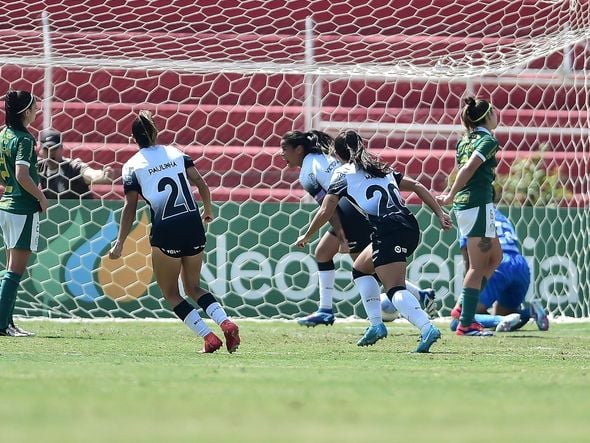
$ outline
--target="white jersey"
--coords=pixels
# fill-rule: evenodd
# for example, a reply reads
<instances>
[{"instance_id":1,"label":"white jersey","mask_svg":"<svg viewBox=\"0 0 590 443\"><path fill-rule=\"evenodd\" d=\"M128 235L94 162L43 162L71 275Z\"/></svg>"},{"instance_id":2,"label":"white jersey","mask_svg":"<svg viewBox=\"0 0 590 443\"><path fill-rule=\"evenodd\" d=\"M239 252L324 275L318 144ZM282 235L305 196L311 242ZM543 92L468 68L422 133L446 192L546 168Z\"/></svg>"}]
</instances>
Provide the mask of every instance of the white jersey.
<instances>
[{"instance_id":1,"label":"white jersey","mask_svg":"<svg viewBox=\"0 0 590 443\"><path fill-rule=\"evenodd\" d=\"M334 171L342 164L335 158L328 155L317 153L309 153L304 157L299 176L299 180L303 188L320 204L328 190Z\"/></svg>"},{"instance_id":2,"label":"white jersey","mask_svg":"<svg viewBox=\"0 0 590 443\"><path fill-rule=\"evenodd\" d=\"M194 166L193 160L174 147L170 146L157 145L140 149L135 155L124 164L122 172L123 183L125 192L138 191L150 206L152 218L152 231L151 235L152 245L170 249L181 249L188 244L204 243L204 236L201 240L202 223L186 172L187 168ZM199 240L191 241L193 234L198 236Z\"/></svg>"},{"instance_id":3,"label":"white jersey","mask_svg":"<svg viewBox=\"0 0 590 443\"><path fill-rule=\"evenodd\" d=\"M416 219L406 206L399 190L399 185L404 175L394 171L383 177L375 177L349 163L338 168L334 174L328 192L341 198L347 198L355 206L366 215L372 224L391 221L414 226L414 222L409 219Z\"/></svg>"}]
</instances>

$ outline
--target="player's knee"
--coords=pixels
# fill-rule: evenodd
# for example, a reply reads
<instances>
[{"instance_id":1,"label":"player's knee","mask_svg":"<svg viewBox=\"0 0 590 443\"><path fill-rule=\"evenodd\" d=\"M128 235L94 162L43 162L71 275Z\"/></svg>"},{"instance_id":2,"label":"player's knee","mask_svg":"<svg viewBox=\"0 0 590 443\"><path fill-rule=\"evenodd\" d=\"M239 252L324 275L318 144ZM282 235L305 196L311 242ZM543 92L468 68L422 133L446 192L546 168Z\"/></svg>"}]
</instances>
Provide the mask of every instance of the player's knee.
<instances>
[{"instance_id":1,"label":"player's knee","mask_svg":"<svg viewBox=\"0 0 590 443\"><path fill-rule=\"evenodd\" d=\"M315 257L317 262L328 262L332 260L335 255L335 252L326 247L325 247L321 245L316 248L315 253Z\"/></svg>"},{"instance_id":2,"label":"player's knee","mask_svg":"<svg viewBox=\"0 0 590 443\"><path fill-rule=\"evenodd\" d=\"M352 276L353 280L357 280L355 279L366 276L372 276L372 274L368 274L354 267L352 269Z\"/></svg>"}]
</instances>

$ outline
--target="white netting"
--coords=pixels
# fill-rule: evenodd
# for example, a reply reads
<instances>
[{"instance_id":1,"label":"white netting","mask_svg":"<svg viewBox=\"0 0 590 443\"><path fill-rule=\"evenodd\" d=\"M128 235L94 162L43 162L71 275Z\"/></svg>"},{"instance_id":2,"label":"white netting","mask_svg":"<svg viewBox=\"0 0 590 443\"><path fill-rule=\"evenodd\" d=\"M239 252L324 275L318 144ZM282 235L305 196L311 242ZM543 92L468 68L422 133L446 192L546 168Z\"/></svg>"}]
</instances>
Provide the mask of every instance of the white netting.
<instances>
[{"instance_id":1,"label":"white netting","mask_svg":"<svg viewBox=\"0 0 590 443\"><path fill-rule=\"evenodd\" d=\"M461 131L458 116L463 97L471 94L491 99L500 112L501 125L496 134L503 146L498 170L510 216L516 224L535 275L530 296L541 297L553 313L580 316L590 315L589 262L590 149L589 142L590 1L432 0L390 1L152 1L138 2L61 0L57 1L13 1L4 6L12 11L0 25L0 87L30 89L44 100L44 121L34 129L51 126L63 132L66 152L96 166L110 164L118 171L136 149L130 137L130 123L138 109L154 110L163 143L175 143L194 156L219 205L220 218L212 228L204 278L237 316L295 316L314 308L317 294L314 257L290 247L314 206L302 206L296 171L289 171L277 154L281 135L292 129L318 128L333 134L344 128L359 129L368 140L371 149L435 191L442 192L454 166L454 145ZM16 310L32 315L131 316L170 315L153 283L147 255L145 219L135 229L130 247L137 251L126 267L117 268L103 256L112 238L121 194L120 182L93 187L98 199L81 207L75 202L53 206L41 229L46 244L24 285L25 295ZM424 244L415 256L409 272L410 279L436 288L446 310L460 289L461 265L453 235L441 235L430 223L428 211L414 207L425 231ZM347 259L338 278L337 310L345 316L357 312L359 298L349 282Z\"/></svg>"}]
</instances>

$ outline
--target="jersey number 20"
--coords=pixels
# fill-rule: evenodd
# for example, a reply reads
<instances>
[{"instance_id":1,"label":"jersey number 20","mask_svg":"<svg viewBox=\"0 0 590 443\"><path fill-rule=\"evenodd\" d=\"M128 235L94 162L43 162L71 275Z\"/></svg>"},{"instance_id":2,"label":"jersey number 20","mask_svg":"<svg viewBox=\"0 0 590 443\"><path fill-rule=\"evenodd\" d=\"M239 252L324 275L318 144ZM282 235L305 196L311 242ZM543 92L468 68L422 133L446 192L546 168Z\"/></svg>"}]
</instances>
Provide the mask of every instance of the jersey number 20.
<instances>
[{"instance_id":1,"label":"jersey number 20","mask_svg":"<svg viewBox=\"0 0 590 443\"><path fill-rule=\"evenodd\" d=\"M366 199L372 199L376 193L380 193L379 202L379 216L383 216L390 212L393 208L395 212L405 206L397 188L390 182L387 189L379 185L372 185L367 188L366 193Z\"/></svg>"}]
</instances>

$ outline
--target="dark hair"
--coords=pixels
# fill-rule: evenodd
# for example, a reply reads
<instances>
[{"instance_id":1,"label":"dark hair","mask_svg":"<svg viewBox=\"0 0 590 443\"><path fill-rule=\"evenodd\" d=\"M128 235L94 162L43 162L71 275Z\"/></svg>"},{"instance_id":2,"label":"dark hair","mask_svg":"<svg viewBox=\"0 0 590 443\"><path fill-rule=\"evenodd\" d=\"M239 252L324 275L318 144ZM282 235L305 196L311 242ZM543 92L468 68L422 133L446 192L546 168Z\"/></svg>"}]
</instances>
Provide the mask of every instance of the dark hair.
<instances>
[{"instance_id":1,"label":"dark hair","mask_svg":"<svg viewBox=\"0 0 590 443\"><path fill-rule=\"evenodd\" d=\"M152 146L157 143L158 130L154 122L152 115L150 111L140 111L137 117L132 124L132 133L136 141L140 148Z\"/></svg>"},{"instance_id":2,"label":"dark hair","mask_svg":"<svg viewBox=\"0 0 590 443\"><path fill-rule=\"evenodd\" d=\"M469 97L464 100L466 104L462 111L461 118L464 126L470 131L474 130L479 125L485 123L493 106L488 101L481 99L476 99L473 97Z\"/></svg>"},{"instance_id":3,"label":"dark hair","mask_svg":"<svg viewBox=\"0 0 590 443\"><path fill-rule=\"evenodd\" d=\"M292 147L302 146L306 155L310 153L316 153L327 154L329 153L334 141L332 137L326 133L316 130L311 130L307 132L295 131L287 132L282 138L283 142L288 144Z\"/></svg>"},{"instance_id":4,"label":"dark hair","mask_svg":"<svg viewBox=\"0 0 590 443\"><path fill-rule=\"evenodd\" d=\"M340 133L334 140L334 148L336 153L344 160L348 159L358 167L375 177L383 177L392 172L392 168L388 165L378 160L367 151L363 142L359 134L352 130L347 130Z\"/></svg>"},{"instance_id":5,"label":"dark hair","mask_svg":"<svg viewBox=\"0 0 590 443\"><path fill-rule=\"evenodd\" d=\"M23 131L27 131L23 124L23 113L34 105L35 99L33 95L28 91L14 90L10 89L6 94L5 99L5 123L7 127Z\"/></svg>"}]
</instances>

